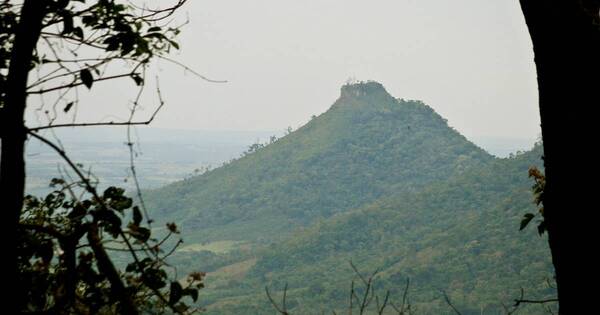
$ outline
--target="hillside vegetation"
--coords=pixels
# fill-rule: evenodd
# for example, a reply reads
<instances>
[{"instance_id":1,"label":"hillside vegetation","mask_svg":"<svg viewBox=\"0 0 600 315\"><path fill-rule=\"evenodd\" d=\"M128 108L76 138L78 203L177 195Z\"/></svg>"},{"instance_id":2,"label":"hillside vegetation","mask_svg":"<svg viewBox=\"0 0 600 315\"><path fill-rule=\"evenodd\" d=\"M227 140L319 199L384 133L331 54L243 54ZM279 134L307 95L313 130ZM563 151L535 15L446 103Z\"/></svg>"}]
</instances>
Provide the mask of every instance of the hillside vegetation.
<instances>
[{"instance_id":1,"label":"hillside vegetation","mask_svg":"<svg viewBox=\"0 0 600 315\"><path fill-rule=\"evenodd\" d=\"M288 284L289 307L294 314L310 314L347 308L350 284L355 275L350 267L349 260L365 273L378 269L377 290L390 290L392 299L399 300L407 278L411 278L410 299L418 314L442 314L451 312L441 296L444 291L463 314L502 314L502 303L510 304L523 287L529 297L548 297L555 293L547 284L552 272L546 242L532 229L519 232L519 223L523 213L532 211L531 181L526 177L529 166L541 166L541 145L513 158L497 159L481 150L447 125L445 120L422 102L394 99L378 82L369 82L342 86L341 96L326 112L291 134L208 173L149 192L148 202L159 220L176 218L186 234L186 243L172 262L183 270L199 268L209 273L202 302L210 314L273 314L264 292L267 285L277 294ZM539 314L544 310L538 306L521 308L521 314Z\"/></svg>"},{"instance_id":2,"label":"hillside vegetation","mask_svg":"<svg viewBox=\"0 0 600 315\"><path fill-rule=\"evenodd\" d=\"M201 176L173 184L148 195L157 216L175 218L182 223L184 229L190 231L202 241L226 239L241 240L275 240L293 228L307 225L318 220L365 204L391 194L418 191L430 184L460 174L471 167L489 162L494 158L471 143L456 131L448 127L445 120L426 105L418 101L397 100L388 94L380 83L373 82L344 86L340 97L327 112L315 118L303 127L271 144L231 163Z\"/></svg>"}]
</instances>

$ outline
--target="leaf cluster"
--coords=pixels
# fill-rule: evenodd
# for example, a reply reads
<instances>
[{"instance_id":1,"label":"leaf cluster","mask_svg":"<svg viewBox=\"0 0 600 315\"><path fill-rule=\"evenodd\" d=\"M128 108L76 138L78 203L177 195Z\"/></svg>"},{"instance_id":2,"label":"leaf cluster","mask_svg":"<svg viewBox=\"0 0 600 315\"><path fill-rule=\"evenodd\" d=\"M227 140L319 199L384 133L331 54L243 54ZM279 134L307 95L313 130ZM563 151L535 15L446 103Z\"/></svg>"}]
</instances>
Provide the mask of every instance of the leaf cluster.
<instances>
[{"instance_id":1,"label":"leaf cluster","mask_svg":"<svg viewBox=\"0 0 600 315\"><path fill-rule=\"evenodd\" d=\"M180 233L173 223L167 226L167 233L159 239L153 237L151 227L143 225L143 214L122 188L108 187L99 198L79 196L74 193L79 183L68 183L62 179L53 179L51 183L56 189L44 198L26 196L18 233L19 242L18 253L20 310L28 312L54 311L64 313L98 314L107 313L124 313L127 308L124 301L130 301L135 308L142 311L163 312L167 309L180 314L188 314L194 311L187 303L197 301L199 290L203 287L204 273L194 272L181 282L174 278L176 274L168 273L169 264L165 261L182 242L181 238L167 253L162 249L169 239ZM117 270L113 263L115 255L110 253L128 253L133 259L124 269L111 274L110 269ZM123 286L123 292L118 291L119 283Z\"/></svg>"},{"instance_id":2,"label":"leaf cluster","mask_svg":"<svg viewBox=\"0 0 600 315\"><path fill-rule=\"evenodd\" d=\"M91 89L95 82L130 77L138 87L144 84L143 70L154 57L163 58L174 49L180 49L176 39L182 25L174 25L167 19L187 1L183 0L175 1L160 9L152 9L141 7L130 1L100 0L95 1L77 0L53 0L36 3L44 11L38 40L30 61L30 70L34 70L38 77L27 86L27 94L45 94L51 92L60 92L56 102L64 101L72 106L68 97L78 98L74 90L81 86ZM9 1L3 1L0 7L0 108L4 101L7 87L8 71L13 55L13 49L15 38L23 12L20 11L23 5ZM110 70L110 64L116 65L115 69L126 69L119 72Z\"/></svg>"},{"instance_id":3,"label":"leaf cluster","mask_svg":"<svg viewBox=\"0 0 600 315\"><path fill-rule=\"evenodd\" d=\"M539 210L535 213L526 213L521 221L520 226L520 230L523 230L533 219L537 217L541 217L538 223L537 229L540 236L547 230L546 223L544 219L544 208L543 204L544 200L544 193L546 181L545 176L537 167L533 166L529 168L529 177L533 179L534 183L531 188L534 197L534 201Z\"/></svg>"}]
</instances>

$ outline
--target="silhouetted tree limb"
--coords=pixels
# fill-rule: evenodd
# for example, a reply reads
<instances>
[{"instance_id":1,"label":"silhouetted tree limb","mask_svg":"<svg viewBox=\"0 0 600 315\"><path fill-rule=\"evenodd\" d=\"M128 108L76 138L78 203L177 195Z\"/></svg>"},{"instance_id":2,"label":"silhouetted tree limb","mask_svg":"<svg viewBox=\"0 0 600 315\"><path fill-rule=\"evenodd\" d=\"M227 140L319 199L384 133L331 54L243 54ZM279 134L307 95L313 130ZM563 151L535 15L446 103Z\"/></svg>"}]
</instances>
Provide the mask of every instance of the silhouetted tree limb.
<instances>
[{"instance_id":1,"label":"silhouetted tree limb","mask_svg":"<svg viewBox=\"0 0 600 315\"><path fill-rule=\"evenodd\" d=\"M129 126L148 125L153 122L156 116L165 104L164 100L160 96L160 103L158 107L154 111L148 119L143 121L132 121L133 116L131 115L129 121L119 122L109 121L111 122L101 122L79 123L74 123L56 124L37 127L28 128L28 130L33 131L37 131L54 128L77 127L86 127L109 126ZM133 114L136 110L131 110ZM160 95L160 91L158 94Z\"/></svg>"},{"instance_id":2,"label":"silhouetted tree limb","mask_svg":"<svg viewBox=\"0 0 600 315\"><path fill-rule=\"evenodd\" d=\"M519 299L515 300L515 305L519 305L523 303L534 304L542 304L554 302L558 302L559 300L556 298L550 298L552 299L535 300L523 299Z\"/></svg>"},{"instance_id":3,"label":"silhouetted tree limb","mask_svg":"<svg viewBox=\"0 0 600 315\"><path fill-rule=\"evenodd\" d=\"M408 295L410 283L410 278L407 278L405 287L404 288L402 296L402 303L399 308L395 306L393 302L390 302L390 304L399 315L403 315L408 314L408 315L412 314L411 312L411 308L410 303L408 300Z\"/></svg>"},{"instance_id":4,"label":"silhouetted tree limb","mask_svg":"<svg viewBox=\"0 0 600 315\"><path fill-rule=\"evenodd\" d=\"M115 299L120 300L120 306L124 314L137 314L138 310L133 301L129 292L125 287L118 272L107 253L99 235L99 226L98 217L94 217L93 222L84 225L76 232L72 234L75 237L68 237L51 228L42 226L35 226L28 224L24 225L25 228L42 231L59 239L65 252L73 254L76 246L80 237L87 233L88 246L92 247L98 268L107 278L111 286L111 293ZM89 181L89 180L76 164L68 156L64 150L44 137L30 130L30 135L46 144L56 151L67 163L77 175L83 184L86 190L100 206L98 214L106 213L110 213L110 207L104 202L104 198L97 193L96 189ZM146 268L136 253L151 248L144 240L142 249L135 249L124 230L119 228L116 232L120 237L126 248L126 251L130 253L138 270L143 270ZM172 302L172 298L167 299L157 288L150 286L153 295L171 308L174 313L181 314L188 314L187 310L183 310L178 306L174 304L178 299ZM150 251L160 262L171 255L182 242L180 239L174 247L162 257L159 257L158 251ZM155 245L157 249L172 233L178 233L175 227L169 227L169 234L159 243ZM71 267L66 268L72 268L73 261L70 257L67 262ZM75 282L72 278L67 284ZM65 246L65 240L68 240L68 246Z\"/></svg>"},{"instance_id":5,"label":"silhouetted tree limb","mask_svg":"<svg viewBox=\"0 0 600 315\"><path fill-rule=\"evenodd\" d=\"M377 269L367 277L360 273L357 267L350 261L349 263L354 272L355 276L350 285L350 290L348 302L347 314L352 315L356 307L360 315L373 313L378 314L384 314L389 305L400 315L408 315L412 314L411 306L408 297L409 286L410 282L408 279L404 288L401 307L397 307L391 300L391 292L387 289L382 298L377 294L374 286L375 278L378 273ZM268 299L272 307L280 314L287 315L293 314L287 307L286 301L287 299L287 282L284 288L281 302L277 303L266 286L265 291ZM354 280L357 276L364 287L358 289L365 290L359 293L358 291ZM337 314L336 310L331 310L332 314ZM375 306L371 303L375 299Z\"/></svg>"},{"instance_id":6,"label":"silhouetted tree limb","mask_svg":"<svg viewBox=\"0 0 600 315\"><path fill-rule=\"evenodd\" d=\"M382 315L386 307L388 304L390 293L390 291L386 291L386 293L382 304L380 305L378 296L375 296L377 307L377 314Z\"/></svg>"},{"instance_id":7,"label":"silhouetted tree limb","mask_svg":"<svg viewBox=\"0 0 600 315\"><path fill-rule=\"evenodd\" d=\"M271 304L277 311L279 313L283 315L290 315L288 312L286 305L287 289L287 284L286 282L283 292L282 300L280 305L274 300L269 291L267 286L265 286L265 290L267 297L269 300Z\"/></svg>"},{"instance_id":8,"label":"silhouetted tree limb","mask_svg":"<svg viewBox=\"0 0 600 315\"><path fill-rule=\"evenodd\" d=\"M124 314L138 314L138 312L125 288L117 271L109 257L100 242L100 238L98 234L98 228L96 224L92 224L87 234L88 235L87 239L94 253L99 271L106 275L111 285L111 289L113 296L121 302L121 306Z\"/></svg>"},{"instance_id":9,"label":"silhouetted tree limb","mask_svg":"<svg viewBox=\"0 0 600 315\"><path fill-rule=\"evenodd\" d=\"M447 305L449 305L454 312L458 315L462 315L462 313L454 306L449 297L445 291L441 290L441 292Z\"/></svg>"},{"instance_id":10,"label":"silhouetted tree limb","mask_svg":"<svg viewBox=\"0 0 600 315\"><path fill-rule=\"evenodd\" d=\"M373 272L369 278L364 278L353 263L349 261L351 267L362 282L365 287L362 298L360 300L356 294L353 295L356 297L360 304L359 310L359 314L362 315L365 311L373 299L375 294L372 285L373 278L375 277L378 272L378 268Z\"/></svg>"},{"instance_id":11,"label":"silhouetted tree limb","mask_svg":"<svg viewBox=\"0 0 600 315\"><path fill-rule=\"evenodd\" d=\"M152 9L139 7L130 2L110 1L81 2L75 1L26 0L21 3L6 1L0 2L0 16L3 26L0 32L3 50L0 63L9 70L0 72L0 135L2 142L0 181L0 196L11 219L3 220L7 225L3 230L12 242L11 247L21 250L22 256L10 262L19 276L57 274L57 283L50 283L46 289L58 288L59 292L39 292L19 297L15 305L37 307L41 313L95 313L98 307L81 301L89 297L77 295L89 279L79 274L83 270L95 273L90 267L93 262L108 282L108 287L87 287L98 295L108 289L121 313L136 314L140 305L146 306L144 299L157 298L157 306L170 308L173 313L186 314L196 312L180 302L181 296L190 296L195 302L204 274L199 272L189 276L185 286L177 281L171 282L168 299L162 292L166 275L161 268L167 265L164 259L174 252L181 240L169 251L163 255L160 246L170 237L178 232L175 224L167 225L168 234L158 243L150 239L150 229L140 226L142 217L151 222L144 206L132 157L130 162L144 216L120 188L110 187L102 194L98 193L91 172L85 170L67 156L58 138L53 142L38 132L43 130L62 127L106 126L116 125L123 126L148 125L165 103L157 86L160 104L147 120L135 121L134 116L145 80L145 70L153 57L164 56L180 46L174 41L180 27L160 22L169 17L187 1L178 0L160 8ZM80 86L91 89L94 83L128 77L140 88L127 122L101 122L54 124L58 116L57 106L65 101L64 114L77 105ZM77 182L67 183L65 179L53 179L52 186L63 186L41 200L31 196L24 197L25 163L23 156L27 135L51 147L65 161L77 178ZM45 126L28 128L24 122L24 113L27 106L27 95L55 95L51 108L44 111L49 123ZM125 278L115 267L107 251L114 248L106 246L102 235L109 233L115 238L115 250L129 252L134 262L128 265ZM132 220L124 230L116 214L126 209L133 212ZM119 68L127 68L124 72L114 72L107 66L122 62ZM51 260L56 242L60 251L58 260ZM66 199L66 193L71 197L63 204L52 201ZM37 75L28 85L30 71ZM28 287L24 291L44 288ZM73 189L82 190L78 197ZM87 234L87 243L80 242ZM41 111L46 106L42 98ZM86 249L91 249L93 254L86 254ZM128 140L130 147L132 142L128 132ZM92 196L84 201L84 195ZM28 211L22 218L22 211Z\"/></svg>"}]
</instances>

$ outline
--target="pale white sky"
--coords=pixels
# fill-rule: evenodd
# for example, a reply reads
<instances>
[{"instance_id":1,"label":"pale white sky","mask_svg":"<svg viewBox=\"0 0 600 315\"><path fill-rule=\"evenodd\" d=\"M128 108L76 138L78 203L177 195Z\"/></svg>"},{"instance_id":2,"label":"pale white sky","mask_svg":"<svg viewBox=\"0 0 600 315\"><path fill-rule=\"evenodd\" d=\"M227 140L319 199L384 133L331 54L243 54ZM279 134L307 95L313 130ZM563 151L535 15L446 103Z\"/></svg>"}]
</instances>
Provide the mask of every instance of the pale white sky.
<instances>
[{"instance_id":1,"label":"pale white sky","mask_svg":"<svg viewBox=\"0 0 600 315\"><path fill-rule=\"evenodd\" d=\"M448 120L449 124L469 138L494 137L534 139L540 131L534 65L529 36L517 0L303 0L256 0L252 1L212 0L189 0L179 19L189 17L189 23L184 29L180 40L181 48L173 57L208 77L229 80L226 84L207 83L168 63L160 62L156 69L167 105L157 118L154 126L164 128L215 130L282 130L288 126L296 127L307 121L311 115L325 112L338 96L340 86L350 77L381 82L393 96L408 99L421 99ZM78 110L78 118L81 122L111 116L126 117L126 101L134 98L133 81L126 81L96 84L93 97L83 95ZM155 99L148 95L146 110L139 115L149 114Z\"/></svg>"}]
</instances>

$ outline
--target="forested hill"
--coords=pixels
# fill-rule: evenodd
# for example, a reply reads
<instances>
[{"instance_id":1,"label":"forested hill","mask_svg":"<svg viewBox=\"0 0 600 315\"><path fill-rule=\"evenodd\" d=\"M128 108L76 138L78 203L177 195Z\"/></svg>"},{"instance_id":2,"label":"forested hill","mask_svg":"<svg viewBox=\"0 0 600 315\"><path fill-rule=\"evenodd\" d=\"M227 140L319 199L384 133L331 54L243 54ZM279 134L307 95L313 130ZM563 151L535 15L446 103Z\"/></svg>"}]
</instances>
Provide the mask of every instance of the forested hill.
<instances>
[{"instance_id":1,"label":"forested hill","mask_svg":"<svg viewBox=\"0 0 600 315\"><path fill-rule=\"evenodd\" d=\"M422 102L397 99L388 94L380 83L367 82L342 86L340 96L327 112L313 119L301 128L265 147L261 147L222 167L191 179L179 182L146 194L154 216L180 222L189 239L200 241L231 240L260 240L269 242L280 239L296 228L350 209L357 208L385 196L419 191L427 186L461 174L471 168L491 162L494 158L473 144L447 125L446 121Z\"/></svg>"},{"instance_id":2,"label":"forested hill","mask_svg":"<svg viewBox=\"0 0 600 315\"><path fill-rule=\"evenodd\" d=\"M269 284L274 292L287 282L291 301L304 301L293 304L294 314L312 314L321 309L335 310L341 313L347 304L347 293L354 274L349 264L350 260L366 274L378 269L377 286L381 295L388 289L396 302L401 299L406 279L410 278L412 285L410 296L418 314L450 314L449 306L444 302L441 292L447 293L463 314L504 314L502 303L507 304L519 296L521 287L530 296L547 298L556 294L546 283L553 273L545 238L539 238L534 228L519 232L519 223L524 213L535 212L527 172L530 166L541 166L541 145L531 151L513 158L493 161L488 165L475 168L443 182L434 183L419 192L399 194L383 198L357 209L336 215L297 233L288 240L264 250L257 261L247 272L242 286L255 289L237 290L237 303L260 313L269 310L268 302L260 300L259 287ZM218 303L213 306L217 313L234 313L241 308ZM544 312L543 306L524 306L518 314L539 314ZM225 294L237 287L223 287L221 294Z\"/></svg>"},{"instance_id":3,"label":"forested hill","mask_svg":"<svg viewBox=\"0 0 600 315\"><path fill-rule=\"evenodd\" d=\"M519 233L519 223L524 213L535 212L527 170L532 164L540 167L542 150L539 144L530 152L505 159L493 158L447 125L446 121L422 102L394 99L378 82L343 85L340 96L329 110L292 133L265 146L256 146L242 157L208 173L146 193L149 208L157 220L176 220L183 228L185 243L172 260L180 272L198 270L209 272L200 303L211 314L272 314L273 310L264 293L267 285L280 297L284 284L288 284L289 307L294 314L345 312L350 283L355 276L349 265L350 259L365 273L378 269L377 290L391 290L391 298L398 303L407 278L411 278L410 299L419 314L451 314L440 292L446 292L464 314L499 314L505 312L500 303L510 304L523 287L530 298L549 298L554 294L545 281L552 275L546 240L538 236L533 227ZM521 314L539 314L539 305L521 309Z\"/></svg>"}]
</instances>

